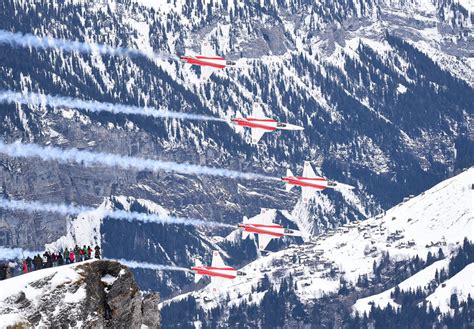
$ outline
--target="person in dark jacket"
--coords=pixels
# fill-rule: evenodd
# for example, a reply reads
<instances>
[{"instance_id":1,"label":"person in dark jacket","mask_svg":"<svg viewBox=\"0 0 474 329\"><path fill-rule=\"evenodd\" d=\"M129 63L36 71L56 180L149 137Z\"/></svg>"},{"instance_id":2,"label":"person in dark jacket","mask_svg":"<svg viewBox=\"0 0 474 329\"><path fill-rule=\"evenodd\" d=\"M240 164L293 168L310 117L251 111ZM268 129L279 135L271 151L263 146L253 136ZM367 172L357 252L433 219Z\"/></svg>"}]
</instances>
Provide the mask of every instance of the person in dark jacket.
<instances>
[{"instance_id":1,"label":"person in dark jacket","mask_svg":"<svg viewBox=\"0 0 474 329\"><path fill-rule=\"evenodd\" d=\"M95 248L95 257L96 259L100 259L101 258L101 254L100 247L97 245Z\"/></svg>"},{"instance_id":2,"label":"person in dark jacket","mask_svg":"<svg viewBox=\"0 0 474 329\"><path fill-rule=\"evenodd\" d=\"M28 272L31 272L33 267L32 262L32 260L30 256L29 255L26 259L26 263Z\"/></svg>"},{"instance_id":3,"label":"person in dark jacket","mask_svg":"<svg viewBox=\"0 0 474 329\"><path fill-rule=\"evenodd\" d=\"M65 264L69 264L70 263L69 256L69 252L68 248L65 248L64 252L63 253L63 257Z\"/></svg>"},{"instance_id":4,"label":"person in dark jacket","mask_svg":"<svg viewBox=\"0 0 474 329\"><path fill-rule=\"evenodd\" d=\"M74 256L75 262L79 262L80 260L80 249L76 243L76 247L75 245L74 251L75 257Z\"/></svg>"},{"instance_id":5,"label":"person in dark jacket","mask_svg":"<svg viewBox=\"0 0 474 329\"><path fill-rule=\"evenodd\" d=\"M39 254L35 256L33 261L35 266L35 270L39 270L43 268L42 264L43 262L41 257Z\"/></svg>"},{"instance_id":6,"label":"person in dark jacket","mask_svg":"<svg viewBox=\"0 0 474 329\"><path fill-rule=\"evenodd\" d=\"M51 255L52 265L53 267L57 267L58 263L58 256L56 252L53 252Z\"/></svg>"},{"instance_id":7,"label":"person in dark jacket","mask_svg":"<svg viewBox=\"0 0 474 329\"><path fill-rule=\"evenodd\" d=\"M0 265L0 280L2 280L6 279L6 277L7 269L8 265L3 263L1 264Z\"/></svg>"},{"instance_id":8,"label":"person in dark jacket","mask_svg":"<svg viewBox=\"0 0 474 329\"><path fill-rule=\"evenodd\" d=\"M91 247L89 245L87 248L87 258L88 260L92 258L92 251L93 251Z\"/></svg>"},{"instance_id":9,"label":"person in dark jacket","mask_svg":"<svg viewBox=\"0 0 474 329\"><path fill-rule=\"evenodd\" d=\"M64 265L64 259L62 253L59 253L57 257L58 261L58 266L60 266Z\"/></svg>"},{"instance_id":10,"label":"person in dark jacket","mask_svg":"<svg viewBox=\"0 0 474 329\"><path fill-rule=\"evenodd\" d=\"M51 268L52 266L52 257L49 251L46 251L44 254L44 255L46 258L46 268Z\"/></svg>"},{"instance_id":11,"label":"person in dark jacket","mask_svg":"<svg viewBox=\"0 0 474 329\"><path fill-rule=\"evenodd\" d=\"M80 261L84 261L85 259L85 253L84 248L81 248L79 251L80 257Z\"/></svg>"}]
</instances>

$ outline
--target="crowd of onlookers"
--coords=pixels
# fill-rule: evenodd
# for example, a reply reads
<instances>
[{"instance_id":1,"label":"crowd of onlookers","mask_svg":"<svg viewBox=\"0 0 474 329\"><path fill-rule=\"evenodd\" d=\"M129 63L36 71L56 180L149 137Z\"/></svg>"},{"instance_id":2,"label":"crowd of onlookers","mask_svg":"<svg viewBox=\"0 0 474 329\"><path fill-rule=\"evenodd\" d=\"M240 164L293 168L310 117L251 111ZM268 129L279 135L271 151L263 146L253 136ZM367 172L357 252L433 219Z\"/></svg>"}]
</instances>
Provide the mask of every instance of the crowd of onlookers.
<instances>
[{"instance_id":1,"label":"crowd of onlookers","mask_svg":"<svg viewBox=\"0 0 474 329\"><path fill-rule=\"evenodd\" d=\"M84 261L92 258L101 259L101 251L99 246L97 246L93 249L89 246L81 248L77 245L74 248L61 250L57 252L46 251L43 255L38 254L32 258L29 256L21 261L21 272L26 273L45 268L55 267ZM2 280L14 276L14 271L11 270L16 266L15 264L10 262L6 263L0 264L0 280Z\"/></svg>"}]
</instances>

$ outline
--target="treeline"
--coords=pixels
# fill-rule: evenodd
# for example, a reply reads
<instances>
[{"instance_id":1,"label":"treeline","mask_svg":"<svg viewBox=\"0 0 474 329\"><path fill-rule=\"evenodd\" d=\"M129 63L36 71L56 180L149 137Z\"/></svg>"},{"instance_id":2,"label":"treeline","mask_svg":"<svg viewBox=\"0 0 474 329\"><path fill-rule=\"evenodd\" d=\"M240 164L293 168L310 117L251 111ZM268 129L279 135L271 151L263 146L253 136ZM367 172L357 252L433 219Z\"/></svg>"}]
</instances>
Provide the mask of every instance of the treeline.
<instances>
[{"instance_id":1,"label":"treeline","mask_svg":"<svg viewBox=\"0 0 474 329\"><path fill-rule=\"evenodd\" d=\"M474 325L474 302L469 294L467 300L451 305L453 313L442 314L439 308L435 309L424 301L420 305L416 303L418 295L418 293L414 293L412 297L408 299L398 310L389 305L382 309L378 306L372 305L369 315L364 313L361 317L358 313L354 318L348 318L345 327L350 328L422 328L430 329L437 328L447 328L451 329L458 328L472 328ZM457 297L454 293L451 297L451 301L457 301Z\"/></svg>"},{"instance_id":2,"label":"treeline","mask_svg":"<svg viewBox=\"0 0 474 329\"><path fill-rule=\"evenodd\" d=\"M438 287L461 271L468 265L474 262L474 243L465 238L462 245L456 255L451 256L447 269L436 270L434 277L426 287L419 287L403 291L398 286L391 292L391 297L400 307L398 310L389 304L382 308L373 304L369 314L356 314L354 318L348 318L347 322L348 328L364 328L368 327L383 328L440 328L444 326L448 328L469 328L474 326L474 302L470 293L465 301L460 301L455 293L451 294L449 306L452 312L443 314L439 308L434 309L432 305L426 301L426 298L433 293ZM424 263L425 267L444 257L441 248L436 258L430 255ZM417 264L413 260L411 264Z\"/></svg>"}]
</instances>

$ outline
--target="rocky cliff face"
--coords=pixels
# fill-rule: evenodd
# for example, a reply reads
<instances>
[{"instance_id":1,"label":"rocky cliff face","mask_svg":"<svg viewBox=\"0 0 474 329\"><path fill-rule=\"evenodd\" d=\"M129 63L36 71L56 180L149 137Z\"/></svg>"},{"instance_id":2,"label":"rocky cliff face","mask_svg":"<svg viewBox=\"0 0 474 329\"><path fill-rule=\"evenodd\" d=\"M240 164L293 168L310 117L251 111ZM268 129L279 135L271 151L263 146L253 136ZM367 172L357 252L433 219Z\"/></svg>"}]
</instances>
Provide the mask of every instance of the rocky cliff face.
<instances>
[{"instance_id":1,"label":"rocky cliff face","mask_svg":"<svg viewBox=\"0 0 474 329\"><path fill-rule=\"evenodd\" d=\"M158 294L142 295L135 281L132 273L124 266L117 262L101 260L96 260L74 265L70 265L36 271L0 282L0 324L5 325L13 325L55 327L61 327L68 326L73 327L96 328L102 327L113 328L140 328L144 326L152 328L159 328Z\"/></svg>"}]
</instances>

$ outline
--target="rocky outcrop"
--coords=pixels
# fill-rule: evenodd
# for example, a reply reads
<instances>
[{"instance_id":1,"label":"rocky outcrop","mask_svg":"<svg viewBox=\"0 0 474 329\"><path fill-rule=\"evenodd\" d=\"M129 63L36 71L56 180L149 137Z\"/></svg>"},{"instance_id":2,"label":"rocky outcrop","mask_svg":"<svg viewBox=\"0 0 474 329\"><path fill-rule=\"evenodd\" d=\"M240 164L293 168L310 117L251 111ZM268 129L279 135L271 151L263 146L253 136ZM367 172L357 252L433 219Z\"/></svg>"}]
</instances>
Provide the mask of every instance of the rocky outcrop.
<instances>
[{"instance_id":1,"label":"rocky outcrop","mask_svg":"<svg viewBox=\"0 0 474 329\"><path fill-rule=\"evenodd\" d=\"M142 324L155 328L159 328L159 314L157 310L159 299L158 294L153 294L142 296L131 272L124 266L117 262L107 261L97 261L85 264L79 267L85 273L84 280L86 284L87 296L85 307L89 313L97 312L103 316L98 318L96 323L90 323L88 326L92 327L99 326L114 328L122 327L127 328L140 328Z\"/></svg>"},{"instance_id":2,"label":"rocky outcrop","mask_svg":"<svg viewBox=\"0 0 474 329\"><path fill-rule=\"evenodd\" d=\"M113 261L97 260L74 265L58 267L53 269L42 270L17 277L1 282L1 286L10 284L10 289L13 293L0 302L0 323L8 319L7 325L16 325L56 327L105 328L140 328L144 326L151 328L159 328L158 294L142 295L132 274L127 267Z\"/></svg>"}]
</instances>

